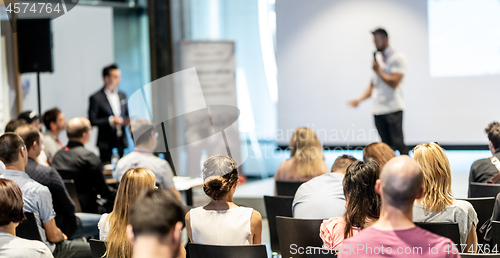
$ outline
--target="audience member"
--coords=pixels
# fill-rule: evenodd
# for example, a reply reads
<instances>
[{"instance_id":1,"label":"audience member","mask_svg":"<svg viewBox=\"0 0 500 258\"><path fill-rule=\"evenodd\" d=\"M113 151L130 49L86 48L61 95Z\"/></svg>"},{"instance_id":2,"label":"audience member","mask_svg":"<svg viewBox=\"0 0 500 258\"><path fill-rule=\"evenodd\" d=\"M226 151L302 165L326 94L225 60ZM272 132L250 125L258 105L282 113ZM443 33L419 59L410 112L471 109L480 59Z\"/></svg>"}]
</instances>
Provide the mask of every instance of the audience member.
<instances>
[{"instance_id":1,"label":"audience member","mask_svg":"<svg viewBox=\"0 0 500 258\"><path fill-rule=\"evenodd\" d=\"M339 253L339 258L350 257L397 257L401 256L408 257L460 257L454 243L449 239L432 233L415 226L412 220L412 212L414 200L423 196L423 175L418 165L410 157L403 155L392 159L386 163L375 186L376 192L381 195L381 207L379 220L370 227L363 230L355 236L344 241ZM364 248L359 248L360 244Z\"/></svg>"},{"instance_id":2,"label":"audience member","mask_svg":"<svg viewBox=\"0 0 500 258\"><path fill-rule=\"evenodd\" d=\"M500 173L500 123L496 122L491 122L485 130L485 131L489 140L489 149L492 153L492 157L482 159L475 161L472 165L470 169L469 179L469 183L474 182L487 182L492 179Z\"/></svg>"},{"instance_id":3,"label":"audience member","mask_svg":"<svg viewBox=\"0 0 500 258\"><path fill-rule=\"evenodd\" d=\"M54 108L47 111L43 114L43 122L46 128L46 133L45 131L44 138L45 148L44 150L47 156L49 164L50 164L55 153L63 147L63 145L59 139L59 134L65 129L66 125L66 119L63 113L57 108Z\"/></svg>"},{"instance_id":4,"label":"audience member","mask_svg":"<svg viewBox=\"0 0 500 258\"><path fill-rule=\"evenodd\" d=\"M27 122L23 119L13 119L8 122L5 128L5 133L10 132L14 132L19 126L27 124L25 123Z\"/></svg>"},{"instance_id":5,"label":"audience member","mask_svg":"<svg viewBox=\"0 0 500 258\"><path fill-rule=\"evenodd\" d=\"M492 221L500 221L500 192L496 197L494 206L491 218L482 225L480 229L480 232L484 233L484 240L488 243L492 242L491 241L491 237L492 231L491 233L492 225Z\"/></svg>"},{"instance_id":6,"label":"audience member","mask_svg":"<svg viewBox=\"0 0 500 258\"><path fill-rule=\"evenodd\" d=\"M68 241L66 235L57 227L54 219L56 214L53 209L52 197L48 188L31 179L25 172L25 167L28 161L28 155L26 145L20 136L15 133L6 133L0 137L0 159L6 166L6 170L2 176L3 178L11 180L19 186L22 192L24 205L23 212L30 212L34 214L40 235L43 241L48 247L56 258L77 257L91 257L90 247L88 243L81 241Z\"/></svg>"},{"instance_id":7,"label":"audience member","mask_svg":"<svg viewBox=\"0 0 500 258\"><path fill-rule=\"evenodd\" d=\"M305 182L317 176L328 173L328 169L325 163L323 155L323 149L321 143L320 143L316 134L312 129L305 127L299 127L294 132L291 138L289 147L291 156L290 159L283 161L278 168L274 176L275 181Z\"/></svg>"},{"instance_id":8,"label":"audience member","mask_svg":"<svg viewBox=\"0 0 500 258\"><path fill-rule=\"evenodd\" d=\"M113 173L117 181L121 181L121 178L128 169L133 168L141 167L150 169L156 175L156 182L162 187L171 190L176 195L179 200L181 200L181 195L175 188L173 180L174 175L168 162L164 159L159 158L152 154L157 145L157 138L152 123L144 119L138 119L131 124L130 129L136 145L133 151L119 160Z\"/></svg>"},{"instance_id":9,"label":"audience member","mask_svg":"<svg viewBox=\"0 0 500 258\"><path fill-rule=\"evenodd\" d=\"M35 126L41 133L42 126L39 119L39 116L36 111L26 111L18 115L18 119L23 120L27 123L26 124L32 125ZM49 166L48 161L48 159L46 153L42 150L37 158L37 162L40 164L45 166Z\"/></svg>"},{"instance_id":10,"label":"audience member","mask_svg":"<svg viewBox=\"0 0 500 258\"><path fill-rule=\"evenodd\" d=\"M142 192L129 210L130 218L130 223L127 227L127 234L128 238L134 247L133 249L132 258L166 258L181 257L185 256L181 242L181 230L183 227L183 222L185 211L184 207L176 198L172 192L165 190L147 190Z\"/></svg>"},{"instance_id":11,"label":"audience member","mask_svg":"<svg viewBox=\"0 0 500 258\"><path fill-rule=\"evenodd\" d=\"M53 198L53 206L56 213L56 225L70 238L78 238L84 236L92 237L98 235L97 223L100 217L98 214L78 213L75 214L75 206L68 192L60 175L54 168L41 165L37 163L36 158L42 150L43 146L43 136L34 125L24 125L16 128L16 133L19 134L25 143L28 151L28 162L25 168L25 172L34 180L48 188Z\"/></svg>"},{"instance_id":12,"label":"audience member","mask_svg":"<svg viewBox=\"0 0 500 258\"><path fill-rule=\"evenodd\" d=\"M40 122L39 116L36 111L33 111L29 110L23 112L18 115L18 119L26 120L25 121L26 123L32 125L33 125L41 132L42 126Z\"/></svg>"},{"instance_id":13,"label":"audience member","mask_svg":"<svg viewBox=\"0 0 500 258\"><path fill-rule=\"evenodd\" d=\"M356 160L353 156L343 155L336 159L331 169L331 172L314 178L302 184L298 189L294 197L292 209L294 218L307 219L324 219L342 216L345 212L345 198L342 185L342 181L346 172L347 167Z\"/></svg>"},{"instance_id":14,"label":"audience member","mask_svg":"<svg viewBox=\"0 0 500 258\"><path fill-rule=\"evenodd\" d=\"M262 218L259 212L247 207L239 207L233 203L233 196L238 183L238 169L233 159L227 156L220 155L216 155L211 157L204 163L202 172L204 181L203 190L211 199L210 203L205 206L192 209L186 214L186 227L190 240L194 243L214 245L242 245L261 244L262 224Z\"/></svg>"},{"instance_id":15,"label":"audience member","mask_svg":"<svg viewBox=\"0 0 500 258\"><path fill-rule=\"evenodd\" d=\"M78 193L81 207L83 212L92 213L98 213L98 206L97 204L98 194L105 198L110 196L111 192L105 180L100 159L94 153L89 150L85 149L84 145L89 142L90 138L91 125L87 118L77 117L70 120L67 125L66 130L69 141L66 147L60 150L55 154L51 165L66 179L73 179L75 182L75 187Z\"/></svg>"},{"instance_id":16,"label":"audience member","mask_svg":"<svg viewBox=\"0 0 500 258\"><path fill-rule=\"evenodd\" d=\"M476 250L477 241L476 228L478 221L477 215L472 205L466 201L453 199L451 188L451 171L449 162L442 148L437 143L429 143L416 146L413 151L415 160L422 170L424 179L423 184L425 190L423 196L415 201L413 212L413 220L416 222L457 222L459 227L461 244L467 244L466 250Z\"/></svg>"},{"instance_id":17,"label":"audience member","mask_svg":"<svg viewBox=\"0 0 500 258\"><path fill-rule=\"evenodd\" d=\"M320 235L324 244L324 248L337 249L345 239L353 236L357 234L363 229L375 223L379 217L380 213L380 197L375 191L375 183L379 178L380 172L380 168L375 160L371 159L364 162L360 161L356 161L349 166L343 179L343 185L346 201L346 211L342 216L323 221L320 227Z\"/></svg>"},{"instance_id":18,"label":"audience member","mask_svg":"<svg viewBox=\"0 0 500 258\"><path fill-rule=\"evenodd\" d=\"M53 255L46 245L38 241L23 239L16 236L16 228L25 218L23 211L23 201L21 189L15 183L10 180L4 179L0 179L0 257L19 258L53 258Z\"/></svg>"},{"instance_id":19,"label":"audience member","mask_svg":"<svg viewBox=\"0 0 500 258\"><path fill-rule=\"evenodd\" d=\"M379 165L381 170L387 161L396 156L394 150L385 143L381 142L375 142L366 146L363 150L363 160L366 161L370 158L373 158Z\"/></svg>"},{"instance_id":20,"label":"audience member","mask_svg":"<svg viewBox=\"0 0 500 258\"><path fill-rule=\"evenodd\" d=\"M98 127L98 132L97 145L99 148L101 162L108 163L111 161L112 149L117 148L120 156L123 156L123 150L128 147L128 141L125 132L125 128L129 123L129 115L126 95L118 89L121 79L121 70L114 64L103 68L102 75L104 83L104 87L92 95L89 100L88 117L92 125Z\"/></svg>"},{"instance_id":21,"label":"audience member","mask_svg":"<svg viewBox=\"0 0 500 258\"><path fill-rule=\"evenodd\" d=\"M150 170L143 168L133 168L126 171L119 185L113 211L109 214L103 214L99 222L99 236L100 240L106 240L107 254L105 255L109 258L130 258L132 253L132 246L127 239L126 232L126 228L129 222L129 208L139 193L145 189L154 189L155 185L155 176Z\"/></svg>"}]
</instances>

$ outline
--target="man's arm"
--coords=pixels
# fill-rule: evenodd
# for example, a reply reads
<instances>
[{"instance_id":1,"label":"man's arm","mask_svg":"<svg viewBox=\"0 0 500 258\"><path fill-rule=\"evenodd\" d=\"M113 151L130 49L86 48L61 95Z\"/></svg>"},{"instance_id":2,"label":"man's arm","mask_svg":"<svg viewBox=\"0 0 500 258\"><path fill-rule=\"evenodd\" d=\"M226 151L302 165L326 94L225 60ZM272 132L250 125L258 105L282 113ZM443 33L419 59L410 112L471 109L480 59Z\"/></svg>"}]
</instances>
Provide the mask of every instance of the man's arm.
<instances>
[{"instance_id":1,"label":"man's arm","mask_svg":"<svg viewBox=\"0 0 500 258\"><path fill-rule=\"evenodd\" d=\"M100 118L98 117L99 109L98 102L96 101L94 96L91 96L89 100L89 106L88 115L92 126L98 126L109 125L109 117L104 117Z\"/></svg>"},{"instance_id":2,"label":"man's arm","mask_svg":"<svg viewBox=\"0 0 500 258\"><path fill-rule=\"evenodd\" d=\"M400 72L395 72L398 71L404 71L405 67L404 61L400 60L400 61L396 63L395 68L396 70L390 74L387 73L382 69L377 61L373 61L373 69L378 76L390 87L393 89L396 89L401 81L404 75L404 74Z\"/></svg>"},{"instance_id":3,"label":"man's arm","mask_svg":"<svg viewBox=\"0 0 500 258\"><path fill-rule=\"evenodd\" d=\"M372 93L373 83L370 83L370 86L366 89L361 97L357 99L353 100L352 100L347 104L353 107L357 107L358 106L360 102L364 101L366 99L370 98Z\"/></svg>"},{"instance_id":4,"label":"man's arm","mask_svg":"<svg viewBox=\"0 0 500 258\"><path fill-rule=\"evenodd\" d=\"M55 223L55 219L52 219L48 221L44 223L43 222L43 227L44 227L47 239L49 241L53 243L58 243L67 239L66 235L63 234L61 230L57 227Z\"/></svg>"}]
</instances>

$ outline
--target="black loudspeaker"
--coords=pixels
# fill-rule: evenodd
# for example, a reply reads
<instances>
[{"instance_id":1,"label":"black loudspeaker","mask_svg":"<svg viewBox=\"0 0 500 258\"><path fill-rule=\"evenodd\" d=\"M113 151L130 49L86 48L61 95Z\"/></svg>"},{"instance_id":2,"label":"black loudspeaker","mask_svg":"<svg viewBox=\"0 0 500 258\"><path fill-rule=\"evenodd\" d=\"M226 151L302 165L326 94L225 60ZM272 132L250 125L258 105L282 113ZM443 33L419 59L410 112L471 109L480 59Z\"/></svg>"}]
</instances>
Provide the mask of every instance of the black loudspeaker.
<instances>
[{"instance_id":1,"label":"black loudspeaker","mask_svg":"<svg viewBox=\"0 0 500 258\"><path fill-rule=\"evenodd\" d=\"M50 19L17 19L17 41L18 45L19 67L20 73L37 72L53 72L52 44L51 27L51 23Z\"/></svg>"}]
</instances>

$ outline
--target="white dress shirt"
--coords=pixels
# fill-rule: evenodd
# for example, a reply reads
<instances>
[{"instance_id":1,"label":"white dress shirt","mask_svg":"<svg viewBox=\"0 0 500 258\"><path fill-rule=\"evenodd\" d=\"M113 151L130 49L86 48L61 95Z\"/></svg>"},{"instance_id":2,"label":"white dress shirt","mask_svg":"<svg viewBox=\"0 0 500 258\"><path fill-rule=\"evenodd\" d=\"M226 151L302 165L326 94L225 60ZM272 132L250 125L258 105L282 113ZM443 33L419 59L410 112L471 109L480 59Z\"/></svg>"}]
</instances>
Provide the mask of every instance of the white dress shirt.
<instances>
[{"instance_id":1,"label":"white dress shirt","mask_svg":"<svg viewBox=\"0 0 500 258\"><path fill-rule=\"evenodd\" d=\"M118 91L116 88L114 92L112 92L106 89L104 89L107 99L112 109L114 116L121 116L121 105L119 96ZM115 124L113 120L113 117L109 116L109 122L112 127L116 126L117 130L117 137L120 137L122 134L122 130L121 125L116 125Z\"/></svg>"}]
</instances>

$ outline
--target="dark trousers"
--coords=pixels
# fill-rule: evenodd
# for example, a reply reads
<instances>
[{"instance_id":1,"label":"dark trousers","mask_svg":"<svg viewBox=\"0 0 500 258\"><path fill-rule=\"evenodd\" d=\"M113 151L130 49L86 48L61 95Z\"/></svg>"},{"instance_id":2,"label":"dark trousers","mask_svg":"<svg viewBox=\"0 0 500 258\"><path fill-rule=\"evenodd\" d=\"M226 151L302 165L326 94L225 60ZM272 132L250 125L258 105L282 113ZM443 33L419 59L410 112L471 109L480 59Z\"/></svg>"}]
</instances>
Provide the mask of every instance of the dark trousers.
<instances>
[{"instance_id":1,"label":"dark trousers","mask_svg":"<svg viewBox=\"0 0 500 258\"><path fill-rule=\"evenodd\" d=\"M402 154L408 154L409 150L407 146L404 143L404 139L402 127L403 123L403 111L399 111L383 115L375 115L375 124L382 141L388 145L394 150L398 150Z\"/></svg>"},{"instance_id":2,"label":"dark trousers","mask_svg":"<svg viewBox=\"0 0 500 258\"><path fill-rule=\"evenodd\" d=\"M111 162L112 150L113 148L117 148L118 150L119 156L121 157L123 156L124 148L123 146L116 146L118 147L107 148L103 148L99 147L100 157L102 164L108 164ZM122 145L121 143L120 145Z\"/></svg>"}]
</instances>

